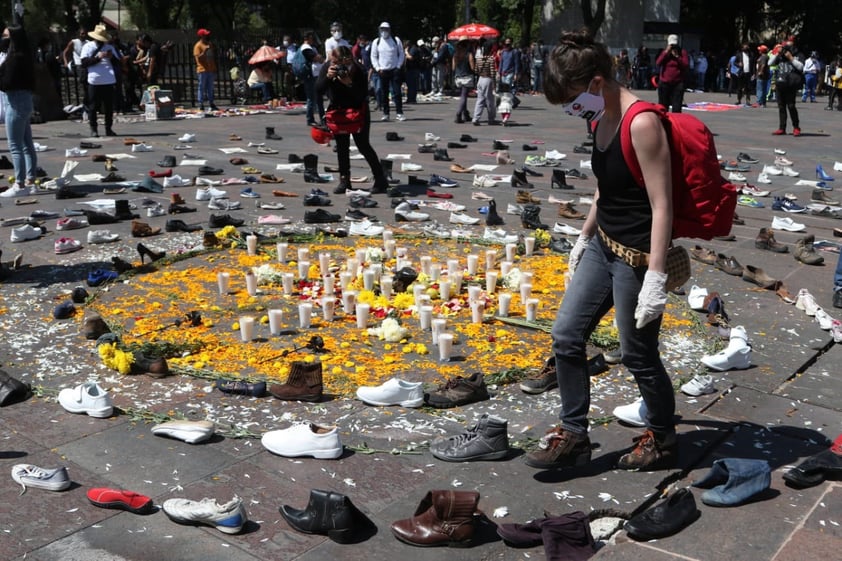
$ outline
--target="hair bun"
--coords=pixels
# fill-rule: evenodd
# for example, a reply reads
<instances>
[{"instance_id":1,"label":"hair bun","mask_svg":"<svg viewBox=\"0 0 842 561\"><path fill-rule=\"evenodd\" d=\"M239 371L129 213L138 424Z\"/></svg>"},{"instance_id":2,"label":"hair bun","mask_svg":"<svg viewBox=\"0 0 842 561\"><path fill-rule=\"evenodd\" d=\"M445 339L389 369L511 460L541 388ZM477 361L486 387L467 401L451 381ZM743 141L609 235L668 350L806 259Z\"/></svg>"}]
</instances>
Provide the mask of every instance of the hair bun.
<instances>
[{"instance_id":1,"label":"hair bun","mask_svg":"<svg viewBox=\"0 0 842 561\"><path fill-rule=\"evenodd\" d=\"M586 29L582 29L578 31L570 31L562 33L559 43L566 46L582 48L592 46L595 44L592 34Z\"/></svg>"}]
</instances>

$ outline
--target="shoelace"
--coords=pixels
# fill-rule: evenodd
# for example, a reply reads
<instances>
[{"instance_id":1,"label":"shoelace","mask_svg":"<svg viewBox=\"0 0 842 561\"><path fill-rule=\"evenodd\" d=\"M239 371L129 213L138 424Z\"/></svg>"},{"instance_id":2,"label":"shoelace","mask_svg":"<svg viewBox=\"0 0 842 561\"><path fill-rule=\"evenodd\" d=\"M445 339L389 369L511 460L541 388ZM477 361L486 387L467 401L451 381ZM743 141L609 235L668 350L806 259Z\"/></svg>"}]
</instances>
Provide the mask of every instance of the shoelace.
<instances>
[{"instance_id":1,"label":"shoelace","mask_svg":"<svg viewBox=\"0 0 842 561\"><path fill-rule=\"evenodd\" d=\"M24 469L24 473L20 474L21 482L20 482L22 489L20 495L23 495L26 491L26 487L23 481L23 478L26 477L38 479L45 479L48 475L46 471L36 466L32 466Z\"/></svg>"},{"instance_id":2,"label":"shoelace","mask_svg":"<svg viewBox=\"0 0 842 561\"><path fill-rule=\"evenodd\" d=\"M556 448L560 443L565 441L569 438L566 433L560 429L556 429L544 435L539 443L539 448L543 450L552 449Z\"/></svg>"},{"instance_id":3,"label":"shoelace","mask_svg":"<svg viewBox=\"0 0 842 561\"><path fill-rule=\"evenodd\" d=\"M479 437L476 426L475 426L468 429L465 433L452 437L448 439L454 447L460 447L465 445Z\"/></svg>"}]
</instances>

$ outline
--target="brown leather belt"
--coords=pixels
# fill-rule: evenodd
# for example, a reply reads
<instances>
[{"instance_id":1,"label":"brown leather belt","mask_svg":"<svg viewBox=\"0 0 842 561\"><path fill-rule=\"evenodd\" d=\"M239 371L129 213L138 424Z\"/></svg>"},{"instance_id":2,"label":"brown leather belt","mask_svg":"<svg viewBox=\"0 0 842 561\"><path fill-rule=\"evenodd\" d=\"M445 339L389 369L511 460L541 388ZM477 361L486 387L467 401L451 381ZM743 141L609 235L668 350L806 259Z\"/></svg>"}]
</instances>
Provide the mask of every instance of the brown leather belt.
<instances>
[{"instance_id":1,"label":"brown leather belt","mask_svg":"<svg viewBox=\"0 0 842 561\"><path fill-rule=\"evenodd\" d=\"M600 238L609 250L628 264L633 267L648 265L649 258L649 254L633 248L628 247L608 237L602 229L598 227L598 233Z\"/></svg>"}]
</instances>

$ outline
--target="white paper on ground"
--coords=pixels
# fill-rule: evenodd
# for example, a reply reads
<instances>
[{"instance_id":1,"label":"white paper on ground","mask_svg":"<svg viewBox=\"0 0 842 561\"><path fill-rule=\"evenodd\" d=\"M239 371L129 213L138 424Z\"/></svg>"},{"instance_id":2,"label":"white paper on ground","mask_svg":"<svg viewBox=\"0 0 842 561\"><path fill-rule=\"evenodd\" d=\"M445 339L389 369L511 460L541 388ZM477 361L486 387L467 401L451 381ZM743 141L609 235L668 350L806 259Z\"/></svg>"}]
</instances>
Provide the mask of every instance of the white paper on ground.
<instances>
[{"instance_id":1,"label":"white paper on ground","mask_svg":"<svg viewBox=\"0 0 842 561\"><path fill-rule=\"evenodd\" d=\"M74 175L74 180L81 182L86 182L97 181L101 180L104 176L98 173L91 173L87 174L78 174Z\"/></svg>"},{"instance_id":2,"label":"white paper on ground","mask_svg":"<svg viewBox=\"0 0 842 561\"><path fill-rule=\"evenodd\" d=\"M240 147L233 147L229 148L219 148L219 150L226 154L244 153L248 153L248 151Z\"/></svg>"},{"instance_id":3,"label":"white paper on ground","mask_svg":"<svg viewBox=\"0 0 842 561\"><path fill-rule=\"evenodd\" d=\"M202 159L198 159L192 160L184 159L177 165L182 166L202 166L207 165L208 160Z\"/></svg>"},{"instance_id":4,"label":"white paper on ground","mask_svg":"<svg viewBox=\"0 0 842 561\"><path fill-rule=\"evenodd\" d=\"M304 172L304 163L288 163L286 164L280 163L276 165L276 170L280 171L295 172Z\"/></svg>"},{"instance_id":5,"label":"white paper on ground","mask_svg":"<svg viewBox=\"0 0 842 561\"><path fill-rule=\"evenodd\" d=\"M488 164L475 164L465 169L472 171L488 171L490 172L495 170L499 166Z\"/></svg>"}]
</instances>

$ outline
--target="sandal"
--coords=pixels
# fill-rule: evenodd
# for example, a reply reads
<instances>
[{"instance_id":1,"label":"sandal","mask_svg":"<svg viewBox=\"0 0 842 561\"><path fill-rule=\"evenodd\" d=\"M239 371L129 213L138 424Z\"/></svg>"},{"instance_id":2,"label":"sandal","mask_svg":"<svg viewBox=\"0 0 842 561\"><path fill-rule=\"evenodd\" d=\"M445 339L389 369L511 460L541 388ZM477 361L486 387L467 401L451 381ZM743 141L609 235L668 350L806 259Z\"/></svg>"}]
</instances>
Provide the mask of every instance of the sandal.
<instances>
[{"instance_id":1,"label":"sandal","mask_svg":"<svg viewBox=\"0 0 842 561\"><path fill-rule=\"evenodd\" d=\"M253 174L258 175L262 173L262 171L252 166L245 166L241 168L241 171L246 174Z\"/></svg>"},{"instance_id":2,"label":"sandal","mask_svg":"<svg viewBox=\"0 0 842 561\"><path fill-rule=\"evenodd\" d=\"M259 178L260 183L282 183L285 181L281 178L279 178L271 174L262 174Z\"/></svg>"}]
</instances>

